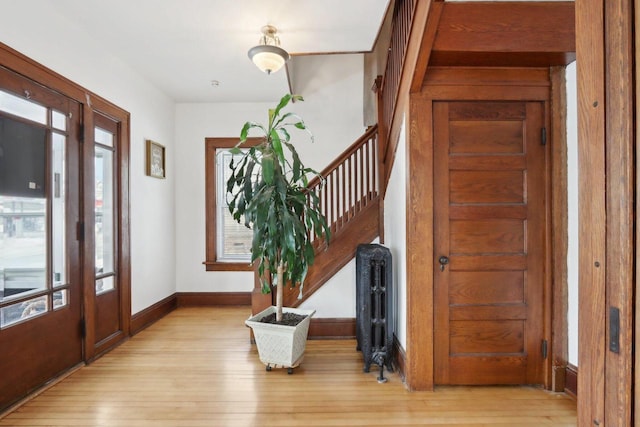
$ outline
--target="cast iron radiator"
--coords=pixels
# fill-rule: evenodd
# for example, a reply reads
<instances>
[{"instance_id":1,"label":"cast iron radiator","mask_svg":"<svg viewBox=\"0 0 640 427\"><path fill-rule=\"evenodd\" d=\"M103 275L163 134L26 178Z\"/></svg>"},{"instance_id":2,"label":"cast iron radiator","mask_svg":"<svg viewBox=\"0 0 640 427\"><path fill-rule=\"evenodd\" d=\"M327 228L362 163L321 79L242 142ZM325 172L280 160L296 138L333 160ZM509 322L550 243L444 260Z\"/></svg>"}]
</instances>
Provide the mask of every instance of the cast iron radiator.
<instances>
[{"instance_id":1,"label":"cast iron radiator","mask_svg":"<svg viewBox=\"0 0 640 427\"><path fill-rule=\"evenodd\" d=\"M394 309L392 265L391 253L388 248L377 244L362 244L357 247L356 262L357 299L356 324L357 350L362 351L364 359L364 372L369 372L372 362L380 367L379 382L387 382L383 375L385 365L389 372L393 372L392 365L393 337L394 327L393 321Z\"/></svg>"}]
</instances>

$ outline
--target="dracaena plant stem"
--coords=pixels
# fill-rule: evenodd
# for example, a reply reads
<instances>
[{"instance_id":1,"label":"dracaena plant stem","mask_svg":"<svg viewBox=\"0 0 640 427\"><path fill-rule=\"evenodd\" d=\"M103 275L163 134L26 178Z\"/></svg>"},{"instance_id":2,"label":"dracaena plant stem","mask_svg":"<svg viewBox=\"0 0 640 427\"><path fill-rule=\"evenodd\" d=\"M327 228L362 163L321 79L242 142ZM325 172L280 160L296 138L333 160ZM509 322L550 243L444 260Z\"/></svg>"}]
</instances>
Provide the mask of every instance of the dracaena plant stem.
<instances>
[{"instance_id":1,"label":"dracaena plant stem","mask_svg":"<svg viewBox=\"0 0 640 427\"><path fill-rule=\"evenodd\" d=\"M277 273L276 296L276 321L278 322L282 321L283 315L283 295L284 291L283 284L284 266L282 262L280 262L277 267Z\"/></svg>"}]
</instances>

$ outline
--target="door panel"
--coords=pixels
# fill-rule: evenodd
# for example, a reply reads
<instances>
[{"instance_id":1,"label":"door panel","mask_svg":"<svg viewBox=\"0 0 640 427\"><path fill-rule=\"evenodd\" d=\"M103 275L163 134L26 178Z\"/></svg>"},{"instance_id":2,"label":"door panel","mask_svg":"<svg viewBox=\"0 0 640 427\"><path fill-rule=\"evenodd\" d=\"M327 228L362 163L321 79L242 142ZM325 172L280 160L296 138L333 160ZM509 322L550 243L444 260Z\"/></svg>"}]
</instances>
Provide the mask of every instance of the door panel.
<instances>
[{"instance_id":1,"label":"door panel","mask_svg":"<svg viewBox=\"0 0 640 427\"><path fill-rule=\"evenodd\" d=\"M435 284L435 380L437 384L517 384L542 383L542 365L545 217L545 149L540 140L540 133L544 123L544 105L538 102L435 102L434 110L435 253L436 257Z\"/></svg>"},{"instance_id":2,"label":"door panel","mask_svg":"<svg viewBox=\"0 0 640 427\"><path fill-rule=\"evenodd\" d=\"M519 171L494 171L490 170L486 171L466 171L450 170L450 202L463 205L477 203L521 203L524 201L523 174ZM453 166L464 167L464 165L455 165ZM465 159L467 163L471 159ZM494 165L485 165L489 167Z\"/></svg>"},{"instance_id":3,"label":"door panel","mask_svg":"<svg viewBox=\"0 0 640 427\"><path fill-rule=\"evenodd\" d=\"M492 314L490 313L473 313L470 319L458 319L453 316L451 320L457 320L451 323L450 330L450 354L481 353L522 353L524 350L523 346L524 326L522 321L518 320L512 320L512 316L507 320L478 321L474 319L480 314Z\"/></svg>"},{"instance_id":4,"label":"door panel","mask_svg":"<svg viewBox=\"0 0 640 427\"><path fill-rule=\"evenodd\" d=\"M472 272L458 272L450 273L449 294L450 305L467 306L474 304L515 304L524 302L524 272L520 271L492 271L486 272L474 271Z\"/></svg>"},{"instance_id":5,"label":"door panel","mask_svg":"<svg viewBox=\"0 0 640 427\"><path fill-rule=\"evenodd\" d=\"M472 221L450 220L450 237L451 241L450 250L455 253L472 253L476 252L489 253L522 253L524 249L524 233L522 220L514 220L505 219L501 220L486 220Z\"/></svg>"},{"instance_id":6,"label":"door panel","mask_svg":"<svg viewBox=\"0 0 640 427\"><path fill-rule=\"evenodd\" d=\"M450 123L451 146L449 151L453 154L464 154L477 153L481 154L489 152L510 153L523 153L523 139L521 122L513 121L476 121L472 122L464 121ZM495 136L500 134L500 139Z\"/></svg>"}]
</instances>

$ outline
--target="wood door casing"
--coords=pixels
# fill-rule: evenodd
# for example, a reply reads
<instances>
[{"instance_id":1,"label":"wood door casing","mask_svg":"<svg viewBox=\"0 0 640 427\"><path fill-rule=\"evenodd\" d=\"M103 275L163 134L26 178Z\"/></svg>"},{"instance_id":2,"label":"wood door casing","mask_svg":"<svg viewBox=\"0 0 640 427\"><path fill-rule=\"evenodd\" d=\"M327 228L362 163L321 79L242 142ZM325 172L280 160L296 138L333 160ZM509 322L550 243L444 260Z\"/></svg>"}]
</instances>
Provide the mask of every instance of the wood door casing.
<instances>
[{"instance_id":1,"label":"wood door casing","mask_svg":"<svg viewBox=\"0 0 640 427\"><path fill-rule=\"evenodd\" d=\"M545 147L541 143L541 131L544 126L544 104L540 102L434 102L434 272L435 330L434 355L436 384L540 384L544 382L542 353L545 279L544 270L545 251L546 179ZM441 271L439 261L440 256L448 256L449 262Z\"/></svg>"}]
</instances>

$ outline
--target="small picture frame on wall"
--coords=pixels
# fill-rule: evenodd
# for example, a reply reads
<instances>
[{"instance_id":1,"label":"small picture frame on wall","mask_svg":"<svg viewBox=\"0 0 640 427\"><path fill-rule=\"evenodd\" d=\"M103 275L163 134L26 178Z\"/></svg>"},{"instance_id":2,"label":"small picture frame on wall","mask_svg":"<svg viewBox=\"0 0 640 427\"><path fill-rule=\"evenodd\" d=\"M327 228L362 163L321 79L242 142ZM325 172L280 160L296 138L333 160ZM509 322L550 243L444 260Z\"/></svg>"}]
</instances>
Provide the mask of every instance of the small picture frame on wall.
<instances>
[{"instance_id":1,"label":"small picture frame on wall","mask_svg":"<svg viewBox=\"0 0 640 427\"><path fill-rule=\"evenodd\" d=\"M165 147L151 140L146 140L146 174L152 177L164 179L166 177L165 168Z\"/></svg>"}]
</instances>

